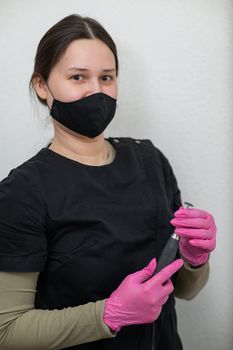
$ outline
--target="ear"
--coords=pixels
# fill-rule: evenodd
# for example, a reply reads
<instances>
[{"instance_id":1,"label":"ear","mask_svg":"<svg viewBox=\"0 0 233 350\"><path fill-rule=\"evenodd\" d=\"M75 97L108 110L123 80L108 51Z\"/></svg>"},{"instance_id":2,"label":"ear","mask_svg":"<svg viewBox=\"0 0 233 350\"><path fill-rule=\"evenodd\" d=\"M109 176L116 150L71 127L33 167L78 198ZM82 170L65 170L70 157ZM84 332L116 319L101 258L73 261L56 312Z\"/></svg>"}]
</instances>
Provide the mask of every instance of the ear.
<instances>
[{"instance_id":1,"label":"ear","mask_svg":"<svg viewBox=\"0 0 233 350\"><path fill-rule=\"evenodd\" d=\"M33 86L38 96L42 99L46 101L48 96L48 91L45 80L40 76L34 76L32 80Z\"/></svg>"}]
</instances>

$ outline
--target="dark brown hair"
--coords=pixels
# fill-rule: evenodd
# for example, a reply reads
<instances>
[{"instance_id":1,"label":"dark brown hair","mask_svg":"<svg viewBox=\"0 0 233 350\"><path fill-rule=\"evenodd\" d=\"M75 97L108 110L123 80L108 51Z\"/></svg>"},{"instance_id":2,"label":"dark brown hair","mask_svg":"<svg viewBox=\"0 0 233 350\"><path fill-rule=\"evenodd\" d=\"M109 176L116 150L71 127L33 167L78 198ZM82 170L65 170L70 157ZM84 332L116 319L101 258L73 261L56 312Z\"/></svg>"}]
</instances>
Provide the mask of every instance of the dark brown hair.
<instances>
[{"instance_id":1,"label":"dark brown hair","mask_svg":"<svg viewBox=\"0 0 233 350\"><path fill-rule=\"evenodd\" d=\"M39 76L43 77L46 82L52 69L64 53L71 42L77 39L99 39L107 45L114 54L116 65L116 74L118 74L119 64L116 46L113 40L106 30L94 19L89 17L83 17L77 14L73 14L64 18L49 29L41 39L37 48L35 59L34 70L30 80L29 88L31 92L33 88L33 78ZM41 103L47 105L45 101L38 96L37 96Z\"/></svg>"}]
</instances>

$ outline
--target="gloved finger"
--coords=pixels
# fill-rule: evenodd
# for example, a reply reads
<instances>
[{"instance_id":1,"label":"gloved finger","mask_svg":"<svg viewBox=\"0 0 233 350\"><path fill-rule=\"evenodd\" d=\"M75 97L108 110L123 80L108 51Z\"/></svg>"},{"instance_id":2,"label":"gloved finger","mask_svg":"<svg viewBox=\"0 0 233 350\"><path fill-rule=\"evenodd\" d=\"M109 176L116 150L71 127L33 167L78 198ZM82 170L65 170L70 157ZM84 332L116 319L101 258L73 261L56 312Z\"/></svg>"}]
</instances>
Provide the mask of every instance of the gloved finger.
<instances>
[{"instance_id":1,"label":"gloved finger","mask_svg":"<svg viewBox=\"0 0 233 350\"><path fill-rule=\"evenodd\" d=\"M215 240L200 240L196 239L194 240L190 240L189 243L191 245L198 248L202 248L202 249L207 251L211 251L215 249L216 244Z\"/></svg>"},{"instance_id":2,"label":"gloved finger","mask_svg":"<svg viewBox=\"0 0 233 350\"><path fill-rule=\"evenodd\" d=\"M157 265L156 259L154 258L153 258L146 267L129 275L128 276L128 277L133 279L133 280L138 282L141 283L147 280L151 277L154 272Z\"/></svg>"},{"instance_id":3,"label":"gloved finger","mask_svg":"<svg viewBox=\"0 0 233 350\"><path fill-rule=\"evenodd\" d=\"M175 218L170 221L170 222L173 226L178 227L184 227L199 228L206 229L210 228L211 223L210 222L209 218L206 219L202 218Z\"/></svg>"},{"instance_id":4,"label":"gloved finger","mask_svg":"<svg viewBox=\"0 0 233 350\"><path fill-rule=\"evenodd\" d=\"M144 282L150 284L151 288L153 285L154 287L158 285L159 284L163 284L172 277L172 275L178 271L182 266L184 262L183 261L182 259L177 259L157 273L151 278L148 281Z\"/></svg>"},{"instance_id":5,"label":"gloved finger","mask_svg":"<svg viewBox=\"0 0 233 350\"><path fill-rule=\"evenodd\" d=\"M168 279L163 285L162 284L164 292L168 295L172 293L174 289L174 286L171 280L172 279Z\"/></svg>"},{"instance_id":6,"label":"gloved finger","mask_svg":"<svg viewBox=\"0 0 233 350\"><path fill-rule=\"evenodd\" d=\"M212 215L206 211L200 209L192 208L184 208L182 207L174 213L174 216L178 218L179 217L199 218L206 218Z\"/></svg>"},{"instance_id":7,"label":"gloved finger","mask_svg":"<svg viewBox=\"0 0 233 350\"><path fill-rule=\"evenodd\" d=\"M186 228L182 228L178 227L175 229L175 233L182 237L188 237L204 239L211 239L213 236L213 232L209 230L205 229Z\"/></svg>"}]
</instances>

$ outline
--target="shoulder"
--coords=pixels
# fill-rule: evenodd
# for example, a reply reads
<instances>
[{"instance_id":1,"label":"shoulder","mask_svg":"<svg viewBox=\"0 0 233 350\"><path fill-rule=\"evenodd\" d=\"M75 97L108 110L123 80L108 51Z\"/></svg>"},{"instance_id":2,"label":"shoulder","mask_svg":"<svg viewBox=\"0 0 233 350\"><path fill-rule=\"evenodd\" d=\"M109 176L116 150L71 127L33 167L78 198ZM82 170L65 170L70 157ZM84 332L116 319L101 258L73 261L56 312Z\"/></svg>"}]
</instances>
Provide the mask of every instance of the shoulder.
<instances>
[{"instance_id":1,"label":"shoulder","mask_svg":"<svg viewBox=\"0 0 233 350\"><path fill-rule=\"evenodd\" d=\"M20 196L28 195L30 192L32 197L35 197L40 191L40 177L38 164L40 160L39 161L39 156L35 155L9 171L8 175L0 181L0 195L3 196L3 194L15 197L20 198Z\"/></svg>"},{"instance_id":2,"label":"shoulder","mask_svg":"<svg viewBox=\"0 0 233 350\"><path fill-rule=\"evenodd\" d=\"M6 223L10 227L13 233L15 228L18 230L28 230L33 225L41 229L46 221L46 205L44 195L44 193L37 170L32 157L30 159L26 161L10 171L7 177L4 178L0 183L0 230L3 232Z\"/></svg>"},{"instance_id":3,"label":"shoulder","mask_svg":"<svg viewBox=\"0 0 233 350\"><path fill-rule=\"evenodd\" d=\"M170 162L166 154L159 148L155 145L153 141L149 139L145 139L129 137L112 137L113 142L118 144L122 144L127 145L132 148L137 149L139 153L143 156L149 166L153 166L161 168L162 170L165 183L175 183L176 179Z\"/></svg>"},{"instance_id":4,"label":"shoulder","mask_svg":"<svg viewBox=\"0 0 233 350\"><path fill-rule=\"evenodd\" d=\"M133 147L137 146L136 147L140 149L142 148L144 150L155 157L159 158L159 159L163 164L166 168L170 166L168 159L164 153L154 144L152 140L148 139L135 138L131 137L110 137L110 138L114 143L119 144L130 145Z\"/></svg>"},{"instance_id":5,"label":"shoulder","mask_svg":"<svg viewBox=\"0 0 233 350\"><path fill-rule=\"evenodd\" d=\"M24 181L24 179L29 181L35 178L39 175L39 169L41 165L42 163L43 165L43 158L41 157L41 153L42 149L38 153L26 160L14 168L12 168L9 172L7 177L0 181L0 183L4 182L8 179L12 179L10 180L16 179L20 181Z\"/></svg>"},{"instance_id":6,"label":"shoulder","mask_svg":"<svg viewBox=\"0 0 233 350\"><path fill-rule=\"evenodd\" d=\"M129 137L109 137L110 140L117 145L124 145L130 147L137 147L141 146L141 148L147 148L148 150L155 149L157 148L155 147L150 139L144 139Z\"/></svg>"},{"instance_id":7,"label":"shoulder","mask_svg":"<svg viewBox=\"0 0 233 350\"><path fill-rule=\"evenodd\" d=\"M150 143L150 144L152 143L151 140L147 139L142 139L130 137L123 137L113 136L115 137L110 137L108 138L112 140L112 141L116 143L133 144L142 144L140 143L146 144Z\"/></svg>"}]
</instances>

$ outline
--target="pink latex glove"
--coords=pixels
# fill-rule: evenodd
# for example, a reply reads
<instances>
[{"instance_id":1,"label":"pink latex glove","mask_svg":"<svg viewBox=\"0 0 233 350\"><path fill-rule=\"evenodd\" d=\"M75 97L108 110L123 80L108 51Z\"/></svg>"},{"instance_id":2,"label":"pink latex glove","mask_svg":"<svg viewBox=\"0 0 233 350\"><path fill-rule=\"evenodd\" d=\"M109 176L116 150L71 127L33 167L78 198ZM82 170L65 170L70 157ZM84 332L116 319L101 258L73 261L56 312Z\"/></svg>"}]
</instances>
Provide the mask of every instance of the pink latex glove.
<instances>
[{"instance_id":1,"label":"pink latex glove","mask_svg":"<svg viewBox=\"0 0 233 350\"><path fill-rule=\"evenodd\" d=\"M174 289L173 285L170 278L174 273L178 271L183 264L183 259L178 259L163 269L152 277L151 277L156 267L156 259L154 258L145 268L127 276L118 287L105 302L104 317L104 321L111 330L118 331L124 326L136 324L150 323L157 319L162 309L162 305L166 303L169 295Z\"/></svg>"},{"instance_id":2,"label":"pink latex glove","mask_svg":"<svg viewBox=\"0 0 233 350\"><path fill-rule=\"evenodd\" d=\"M190 208L186 208L180 207L178 211L175 212L175 218L170 221L171 224L176 227L175 231L180 237L179 248L183 258L187 261L190 265L197 266L204 264L208 260L210 252L213 251L216 245L216 227L213 216L207 212L199 209Z\"/></svg>"}]
</instances>

